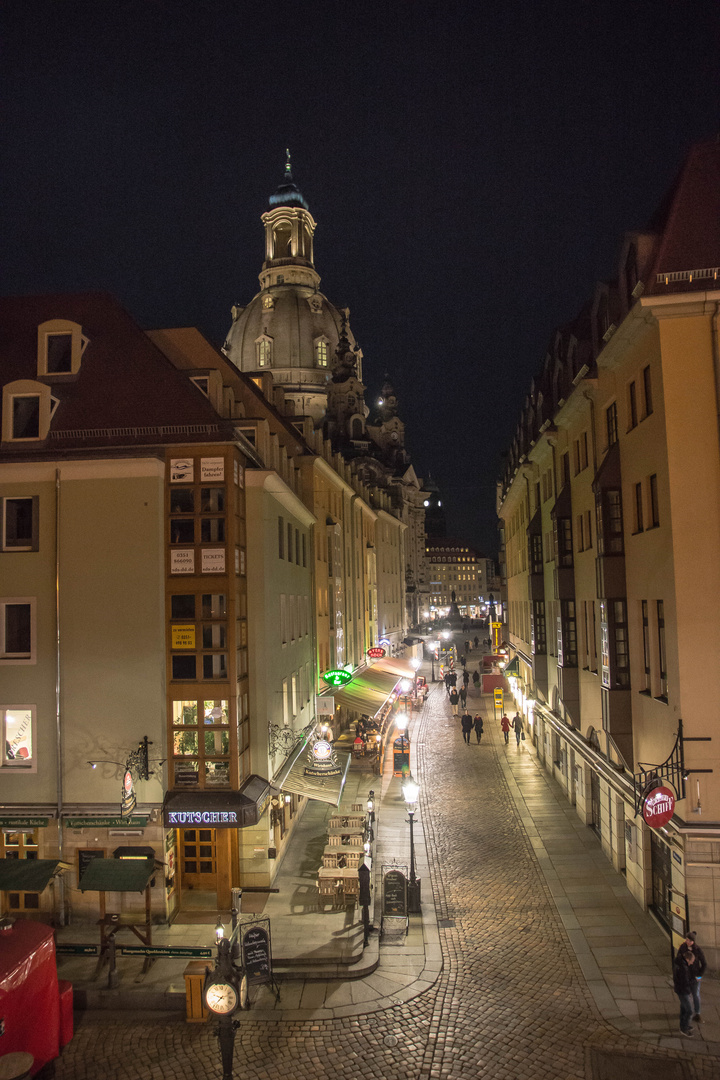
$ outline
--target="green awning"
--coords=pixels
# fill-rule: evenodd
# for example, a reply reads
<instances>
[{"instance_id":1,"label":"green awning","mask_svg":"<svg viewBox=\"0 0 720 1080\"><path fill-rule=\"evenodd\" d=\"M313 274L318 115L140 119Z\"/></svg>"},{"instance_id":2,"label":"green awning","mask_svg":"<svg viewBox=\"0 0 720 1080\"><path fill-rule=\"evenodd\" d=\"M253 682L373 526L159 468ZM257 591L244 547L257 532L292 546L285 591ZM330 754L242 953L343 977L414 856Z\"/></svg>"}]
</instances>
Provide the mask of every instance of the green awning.
<instances>
[{"instance_id":1,"label":"green awning","mask_svg":"<svg viewBox=\"0 0 720 1080\"><path fill-rule=\"evenodd\" d=\"M506 676L511 675L516 677L520 677L519 659L516 657L506 666L504 673Z\"/></svg>"},{"instance_id":2,"label":"green awning","mask_svg":"<svg viewBox=\"0 0 720 1080\"><path fill-rule=\"evenodd\" d=\"M154 858L141 860L127 859L94 859L89 862L78 884L81 891L143 892L157 871Z\"/></svg>"},{"instance_id":3,"label":"green awning","mask_svg":"<svg viewBox=\"0 0 720 1080\"><path fill-rule=\"evenodd\" d=\"M47 886L61 862L56 859L16 859L2 858L0 862L0 891L13 891L42 892Z\"/></svg>"},{"instance_id":4,"label":"green awning","mask_svg":"<svg viewBox=\"0 0 720 1080\"><path fill-rule=\"evenodd\" d=\"M336 706L341 705L373 717L379 713L393 692L401 677L396 673L380 669L378 665L367 668L355 675L352 680L343 686L332 690L327 696L333 697Z\"/></svg>"}]
</instances>

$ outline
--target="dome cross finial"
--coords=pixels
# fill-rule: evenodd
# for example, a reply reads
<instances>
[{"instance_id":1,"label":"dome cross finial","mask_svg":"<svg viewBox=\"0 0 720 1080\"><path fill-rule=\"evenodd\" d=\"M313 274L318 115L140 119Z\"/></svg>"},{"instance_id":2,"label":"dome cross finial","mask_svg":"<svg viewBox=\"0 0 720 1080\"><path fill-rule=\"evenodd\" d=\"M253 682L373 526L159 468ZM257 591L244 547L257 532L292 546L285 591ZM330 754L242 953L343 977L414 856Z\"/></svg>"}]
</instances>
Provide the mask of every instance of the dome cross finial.
<instances>
[{"instance_id":1,"label":"dome cross finial","mask_svg":"<svg viewBox=\"0 0 720 1080\"><path fill-rule=\"evenodd\" d=\"M291 156L289 148L286 151L286 160L284 172L285 174L285 180L292 180Z\"/></svg>"}]
</instances>

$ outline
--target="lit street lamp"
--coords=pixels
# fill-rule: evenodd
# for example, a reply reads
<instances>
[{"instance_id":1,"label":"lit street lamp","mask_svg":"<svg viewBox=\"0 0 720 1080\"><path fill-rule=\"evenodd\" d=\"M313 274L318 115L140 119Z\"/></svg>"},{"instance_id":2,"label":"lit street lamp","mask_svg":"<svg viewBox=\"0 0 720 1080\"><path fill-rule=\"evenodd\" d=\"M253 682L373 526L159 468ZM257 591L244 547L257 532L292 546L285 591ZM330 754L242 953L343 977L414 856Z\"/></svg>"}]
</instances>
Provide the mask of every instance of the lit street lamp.
<instances>
[{"instance_id":1,"label":"lit street lamp","mask_svg":"<svg viewBox=\"0 0 720 1080\"><path fill-rule=\"evenodd\" d=\"M416 914L421 912L421 880L416 878L415 867L414 832L414 815L416 811L420 787L409 773L402 785L403 795L406 803L409 816L410 834L410 875L408 883L408 913Z\"/></svg>"}]
</instances>

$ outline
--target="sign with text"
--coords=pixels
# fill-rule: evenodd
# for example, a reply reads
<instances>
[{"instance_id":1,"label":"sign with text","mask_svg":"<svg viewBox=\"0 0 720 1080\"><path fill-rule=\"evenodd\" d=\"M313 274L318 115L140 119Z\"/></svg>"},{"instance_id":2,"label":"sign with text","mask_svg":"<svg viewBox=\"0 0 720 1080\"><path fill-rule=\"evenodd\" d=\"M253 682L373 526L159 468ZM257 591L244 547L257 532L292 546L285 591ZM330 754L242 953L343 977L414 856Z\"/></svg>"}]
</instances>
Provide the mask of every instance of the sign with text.
<instances>
[{"instance_id":1,"label":"sign with text","mask_svg":"<svg viewBox=\"0 0 720 1080\"><path fill-rule=\"evenodd\" d=\"M387 917L407 917L407 880L405 874L400 870L390 870L383 876L383 915Z\"/></svg>"},{"instance_id":2,"label":"sign with text","mask_svg":"<svg viewBox=\"0 0 720 1080\"><path fill-rule=\"evenodd\" d=\"M90 827L101 828L110 828L127 826L138 827L146 827L148 820L147 816L136 816L128 820L119 816L88 816L86 817L68 817L63 819L66 827L73 829L81 829Z\"/></svg>"},{"instance_id":3,"label":"sign with text","mask_svg":"<svg viewBox=\"0 0 720 1080\"><path fill-rule=\"evenodd\" d=\"M194 574L195 568L194 549L171 549L170 554L170 570L171 574Z\"/></svg>"},{"instance_id":4,"label":"sign with text","mask_svg":"<svg viewBox=\"0 0 720 1080\"><path fill-rule=\"evenodd\" d=\"M367 656L372 659L378 659L383 658L386 654L386 649L380 646L375 646L367 649Z\"/></svg>"},{"instance_id":5,"label":"sign with text","mask_svg":"<svg viewBox=\"0 0 720 1080\"><path fill-rule=\"evenodd\" d=\"M322 675L322 679L331 686L340 687L351 681L352 677L351 673L342 669L333 669L326 672Z\"/></svg>"},{"instance_id":6,"label":"sign with text","mask_svg":"<svg viewBox=\"0 0 720 1080\"><path fill-rule=\"evenodd\" d=\"M668 823L674 814L675 804L675 794L667 787L660 786L655 788L646 795L643 802L643 818L648 825L653 828L658 828Z\"/></svg>"},{"instance_id":7,"label":"sign with text","mask_svg":"<svg viewBox=\"0 0 720 1080\"><path fill-rule=\"evenodd\" d=\"M34 829L40 827L47 827L49 821L48 817L0 817L0 827L7 828L11 827L18 830L29 829Z\"/></svg>"},{"instance_id":8,"label":"sign with text","mask_svg":"<svg viewBox=\"0 0 720 1080\"><path fill-rule=\"evenodd\" d=\"M202 573L225 573L225 548L219 548L217 549L202 549L201 556L201 569Z\"/></svg>"},{"instance_id":9,"label":"sign with text","mask_svg":"<svg viewBox=\"0 0 720 1080\"><path fill-rule=\"evenodd\" d=\"M243 933L242 944L243 965L249 984L258 984L272 981L272 961L269 926L268 920L267 927L255 924Z\"/></svg>"},{"instance_id":10,"label":"sign with text","mask_svg":"<svg viewBox=\"0 0 720 1080\"><path fill-rule=\"evenodd\" d=\"M201 481L224 481L224 458L220 457L213 458L202 458L200 471L201 477Z\"/></svg>"},{"instance_id":11,"label":"sign with text","mask_svg":"<svg viewBox=\"0 0 720 1080\"><path fill-rule=\"evenodd\" d=\"M195 624L188 624L186 625L173 625L171 628L171 645L172 649L195 649L196 645Z\"/></svg>"},{"instance_id":12,"label":"sign with text","mask_svg":"<svg viewBox=\"0 0 720 1080\"><path fill-rule=\"evenodd\" d=\"M179 458L170 460L170 483L192 483L194 476L194 464L192 458Z\"/></svg>"},{"instance_id":13,"label":"sign with text","mask_svg":"<svg viewBox=\"0 0 720 1080\"><path fill-rule=\"evenodd\" d=\"M333 696L319 696L317 699L317 707L316 711L318 715L334 715L335 709L335 700Z\"/></svg>"}]
</instances>

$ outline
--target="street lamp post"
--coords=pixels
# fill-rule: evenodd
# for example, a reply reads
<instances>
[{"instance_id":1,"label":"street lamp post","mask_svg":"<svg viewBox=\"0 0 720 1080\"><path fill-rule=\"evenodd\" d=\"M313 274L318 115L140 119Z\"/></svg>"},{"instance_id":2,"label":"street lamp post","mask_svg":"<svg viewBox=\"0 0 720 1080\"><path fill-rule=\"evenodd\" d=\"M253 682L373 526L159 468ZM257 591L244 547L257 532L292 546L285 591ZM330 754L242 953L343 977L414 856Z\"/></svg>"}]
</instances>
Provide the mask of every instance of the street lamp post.
<instances>
[{"instance_id":1,"label":"street lamp post","mask_svg":"<svg viewBox=\"0 0 720 1080\"><path fill-rule=\"evenodd\" d=\"M408 883L408 911L412 914L417 914L421 912L421 881L416 877L415 864L414 833L414 816L416 811L419 792L419 786L410 773L402 785L403 794L407 805L410 829L410 875Z\"/></svg>"}]
</instances>

